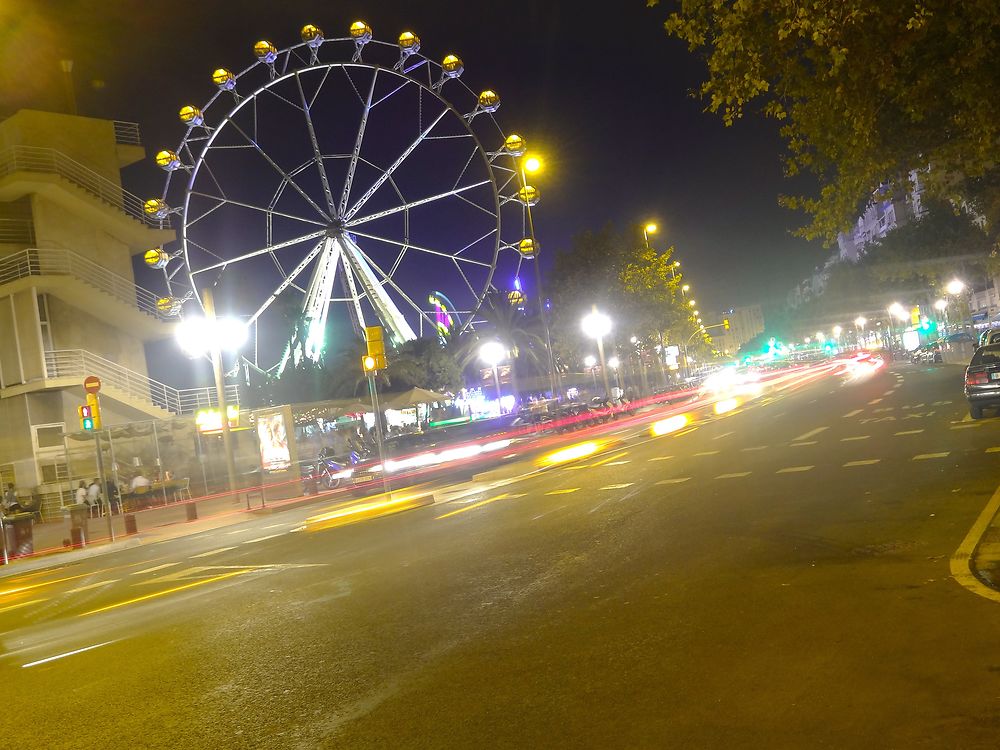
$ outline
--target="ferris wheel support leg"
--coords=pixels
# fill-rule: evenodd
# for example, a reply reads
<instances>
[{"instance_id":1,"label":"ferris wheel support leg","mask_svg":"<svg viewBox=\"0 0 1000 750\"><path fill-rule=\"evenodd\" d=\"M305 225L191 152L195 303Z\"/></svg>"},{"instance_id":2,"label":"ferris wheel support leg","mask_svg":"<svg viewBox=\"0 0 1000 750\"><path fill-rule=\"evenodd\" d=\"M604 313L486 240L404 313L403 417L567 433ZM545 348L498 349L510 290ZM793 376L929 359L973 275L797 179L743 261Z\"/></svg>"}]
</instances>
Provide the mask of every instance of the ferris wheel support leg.
<instances>
[{"instance_id":1,"label":"ferris wheel support leg","mask_svg":"<svg viewBox=\"0 0 1000 750\"><path fill-rule=\"evenodd\" d=\"M324 348L326 326L330 299L342 250L340 243L336 239L327 237L308 286L306 298L303 307L303 317L306 330L304 345L305 356L314 361L318 361Z\"/></svg>"},{"instance_id":2,"label":"ferris wheel support leg","mask_svg":"<svg viewBox=\"0 0 1000 750\"><path fill-rule=\"evenodd\" d=\"M418 338L405 318L390 298L358 247L349 236L344 235L340 238L343 245L343 256L354 276L361 285L381 321L390 331L393 340L396 345Z\"/></svg>"}]
</instances>

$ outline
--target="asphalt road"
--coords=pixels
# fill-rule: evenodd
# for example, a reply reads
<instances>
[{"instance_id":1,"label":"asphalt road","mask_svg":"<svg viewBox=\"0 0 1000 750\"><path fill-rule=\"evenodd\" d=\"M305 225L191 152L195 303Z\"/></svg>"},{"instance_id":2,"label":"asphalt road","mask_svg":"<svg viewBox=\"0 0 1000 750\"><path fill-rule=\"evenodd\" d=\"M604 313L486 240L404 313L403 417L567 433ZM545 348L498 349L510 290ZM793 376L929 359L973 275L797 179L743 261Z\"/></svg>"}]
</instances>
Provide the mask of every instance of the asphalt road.
<instances>
[{"instance_id":1,"label":"asphalt road","mask_svg":"<svg viewBox=\"0 0 1000 750\"><path fill-rule=\"evenodd\" d=\"M629 430L617 448L458 500L345 526L305 531L305 511L292 511L195 536L117 553L42 572L0 580L0 682L5 699L0 746L22 748L537 748L995 748L1000 742L1000 604L975 596L949 577L948 561L999 482L1000 420L967 421L958 367L898 365L860 383L828 377L660 438Z\"/></svg>"}]
</instances>

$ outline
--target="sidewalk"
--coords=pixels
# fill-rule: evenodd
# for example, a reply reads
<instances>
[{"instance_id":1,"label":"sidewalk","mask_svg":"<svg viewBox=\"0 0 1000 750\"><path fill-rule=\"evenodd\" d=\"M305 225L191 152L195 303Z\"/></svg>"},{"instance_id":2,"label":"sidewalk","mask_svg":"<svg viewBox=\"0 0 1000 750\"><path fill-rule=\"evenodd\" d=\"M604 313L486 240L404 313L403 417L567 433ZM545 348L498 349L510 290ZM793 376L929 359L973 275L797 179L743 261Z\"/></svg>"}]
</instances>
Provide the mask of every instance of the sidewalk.
<instances>
[{"instance_id":1,"label":"sidewalk","mask_svg":"<svg viewBox=\"0 0 1000 750\"><path fill-rule=\"evenodd\" d=\"M229 496L175 503L134 512L137 533L126 534L125 516L118 514L111 517L114 540L109 536L107 517L88 518L88 543L82 548L70 547L70 524L68 512L62 519L33 524L34 554L22 557L13 557L7 566L0 564L0 578L78 561L99 555L195 534L241 523L261 515L317 504L351 500L353 496L345 491L304 495L262 504L259 492L250 487L250 508L247 507L246 492L241 492L236 501ZM188 520L188 506L196 507L197 520Z\"/></svg>"}]
</instances>

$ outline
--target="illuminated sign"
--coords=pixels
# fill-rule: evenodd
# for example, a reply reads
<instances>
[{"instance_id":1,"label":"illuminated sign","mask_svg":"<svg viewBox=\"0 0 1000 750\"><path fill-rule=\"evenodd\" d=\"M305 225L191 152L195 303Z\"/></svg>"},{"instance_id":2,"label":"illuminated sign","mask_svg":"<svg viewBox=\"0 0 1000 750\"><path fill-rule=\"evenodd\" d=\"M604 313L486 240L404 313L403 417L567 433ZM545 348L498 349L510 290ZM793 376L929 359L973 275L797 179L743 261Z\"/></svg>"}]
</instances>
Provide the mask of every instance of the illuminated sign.
<instances>
[{"instance_id":1,"label":"illuminated sign","mask_svg":"<svg viewBox=\"0 0 1000 750\"><path fill-rule=\"evenodd\" d=\"M259 414L256 421L259 441L262 467L267 471L283 471L289 469L291 465L291 459L288 440L288 436L283 413L277 412L269 414Z\"/></svg>"},{"instance_id":2,"label":"illuminated sign","mask_svg":"<svg viewBox=\"0 0 1000 750\"><path fill-rule=\"evenodd\" d=\"M206 408L195 411L195 420L198 431L204 434L208 434L221 432L223 428L220 409L216 408ZM239 406L230 404L226 408L230 430L239 427Z\"/></svg>"}]
</instances>

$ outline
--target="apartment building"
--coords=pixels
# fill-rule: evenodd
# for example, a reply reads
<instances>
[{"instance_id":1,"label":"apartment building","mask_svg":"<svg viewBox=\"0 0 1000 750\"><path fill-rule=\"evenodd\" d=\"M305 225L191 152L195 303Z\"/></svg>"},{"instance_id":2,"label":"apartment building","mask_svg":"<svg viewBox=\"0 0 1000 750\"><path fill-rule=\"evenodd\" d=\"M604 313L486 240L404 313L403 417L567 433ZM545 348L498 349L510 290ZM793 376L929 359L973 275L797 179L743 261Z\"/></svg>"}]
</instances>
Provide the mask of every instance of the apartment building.
<instances>
[{"instance_id":1,"label":"apartment building","mask_svg":"<svg viewBox=\"0 0 1000 750\"><path fill-rule=\"evenodd\" d=\"M119 170L146 157L137 124L23 109L0 122L0 482L14 481L20 493L36 492L46 497L66 492L72 471L67 471L64 434L79 430L77 407L84 403L83 378L94 374L102 379L101 399L104 425L172 417L206 404L207 390L176 391L147 371L144 343L172 335L173 322L157 312L157 294L135 284L132 257L175 238L168 223L146 217L141 199L122 188Z\"/></svg>"},{"instance_id":2,"label":"apartment building","mask_svg":"<svg viewBox=\"0 0 1000 750\"><path fill-rule=\"evenodd\" d=\"M736 307L716 313L711 320L713 324L720 323L725 319L729 320L730 326L729 331L722 328L715 328L710 331L716 349L727 356L734 356L742 345L765 330L762 309L760 305L753 305L742 307Z\"/></svg>"}]
</instances>

